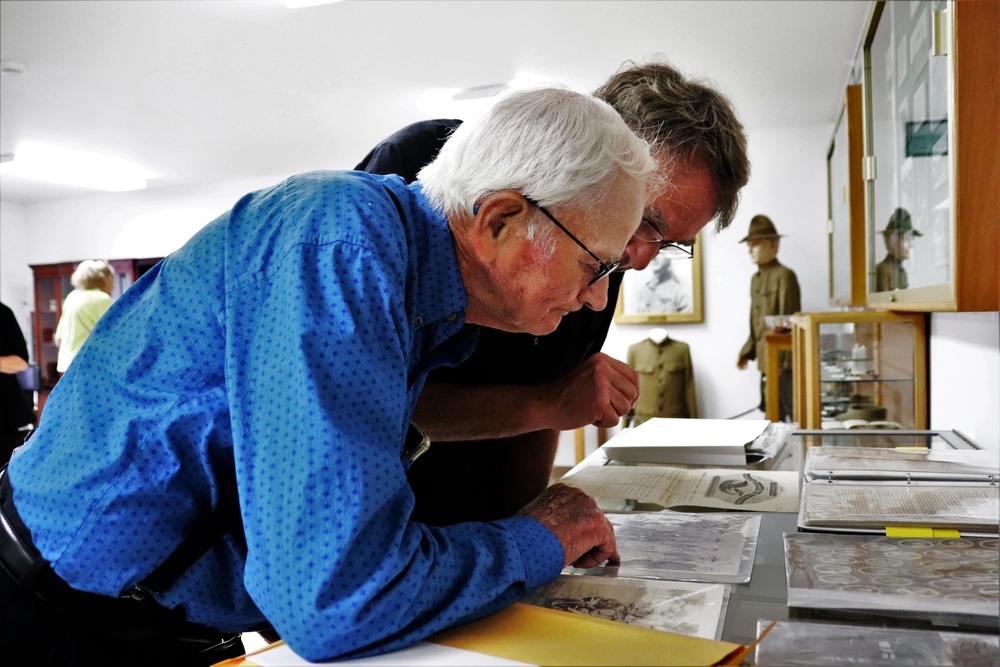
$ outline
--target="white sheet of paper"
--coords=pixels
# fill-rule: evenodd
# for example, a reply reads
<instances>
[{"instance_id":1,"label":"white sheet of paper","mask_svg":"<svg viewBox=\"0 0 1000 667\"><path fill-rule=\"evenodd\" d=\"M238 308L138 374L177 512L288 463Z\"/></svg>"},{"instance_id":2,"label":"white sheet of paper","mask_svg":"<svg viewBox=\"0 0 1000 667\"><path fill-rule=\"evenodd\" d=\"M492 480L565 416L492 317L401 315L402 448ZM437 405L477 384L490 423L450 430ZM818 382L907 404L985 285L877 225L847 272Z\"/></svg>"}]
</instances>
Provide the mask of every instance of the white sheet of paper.
<instances>
[{"instance_id":1,"label":"white sheet of paper","mask_svg":"<svg viewBox=\"0 0 1000 667\"><path fill-rule=\"evenodd\" d=\"M655 418L647 421L634 429L625 431L613 439L632 440L634 444L649 442L654 444L668 441L673 444L687 446L710 445L744 445L751 442L761 435L771 422L767 420L706 419Z\"/></svg>"},{"instance_id":2,"label":"white sheet of paper","mask_svg":"<svg viewBox=\"0 0 1000 667\"><path fill-rule=\"evenodd\" d=\"M419 666L436 667L523 666L530 664L456 648L425 642L419 642L410 647L382 655L350 660L316 663L311 662L299 656L286 644L281 644L247 656L248 660L262 667L301 667L313 665L343 665L365 667L374 667Z\"/></svg>"},{"instance_id":3,"label":"white sheet of paper","mask_svg":"<svg viewBox=\"0 0 1000 667\"><path fill-rule=\"evenodd\" d=\"M692 469L646 466L609 466L600 467L592 466L581 469L562 478L563 483L580 488L596 498L608 497L623 498L655 503L663 507L691 506L766 512L796 512L799 507L799 474L794 471L752 471L733 469Z\"/></svg>"}]
</instances>

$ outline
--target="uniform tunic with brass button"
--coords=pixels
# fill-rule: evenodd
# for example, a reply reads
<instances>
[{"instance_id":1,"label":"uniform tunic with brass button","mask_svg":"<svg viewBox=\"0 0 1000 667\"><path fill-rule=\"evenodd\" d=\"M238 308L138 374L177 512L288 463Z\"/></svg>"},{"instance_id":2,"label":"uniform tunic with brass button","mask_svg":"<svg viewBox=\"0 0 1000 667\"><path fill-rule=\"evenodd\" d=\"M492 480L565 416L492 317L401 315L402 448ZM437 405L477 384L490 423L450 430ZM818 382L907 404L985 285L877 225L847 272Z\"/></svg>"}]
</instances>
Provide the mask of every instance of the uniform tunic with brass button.
<instances>
[{"instance_id":1,"label":"uniform tunic with brass button","mask_svg":"<svg viewBox=\"0 0 1000 667\"><path fill-rule=\"evenodd\" d=\"M766 348L765 335L768 330L764 316L791 314L798 312L801 308L800 289L795 273L775 259L761 266L751 279L750 335L740 351L740 358L751 360L756 359L758 368L763 375L766 371ZM791 354L784 351L780 356L779 367L785 369L791 369Z\"/></svg>"},{"instance_id":2,"label":"uniform tunic with brass button","mask_svg":"<svg viewBox=\"0 0 1000 667\"><path fill-rule=\"evenodd\" d=\"M908 278L907 273L900 260L892 255L887 255L883 260L876 265L876 292L882 292L908 288Z\"/></svg>"},{"instance_id":3,"label":"uniform tunic with brass button","mask_svg":"<svg viewBox=\"0 0 1000 667\"><path fill-rule=\"evenodd\" d=\"M697 418L696 396L690 352L688 344L668 338L658 344L648 338L629 347L626 361L639 375L639 394L632 416L632 424L637 425L654 417L677 418Z\"/></svg>"}]
</instances>

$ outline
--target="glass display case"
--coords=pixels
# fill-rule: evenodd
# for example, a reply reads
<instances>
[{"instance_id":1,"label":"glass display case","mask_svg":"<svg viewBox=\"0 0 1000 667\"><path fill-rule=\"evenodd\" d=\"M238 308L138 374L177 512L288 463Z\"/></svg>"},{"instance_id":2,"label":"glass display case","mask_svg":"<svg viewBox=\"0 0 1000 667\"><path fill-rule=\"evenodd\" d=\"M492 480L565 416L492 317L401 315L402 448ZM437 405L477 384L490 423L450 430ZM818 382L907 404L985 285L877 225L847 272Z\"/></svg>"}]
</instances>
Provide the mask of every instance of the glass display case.
<instances>
[{"instance_id":1,"label":"glass display case","mask_svg":"<svg viewBox=\"0 0 1000 667\"><path fill-rule=\"evenodd\" d=\"M998 236L996 218L1000 180L996 166L1000 158L1000 91L995 82L1000 66L1000 49L996 44L1000 19L1000 3L945 0L906 0L874 2L863 42L864 82L864 153L862 167L865 189L867 306L900 310L939 311L985 311L998 309Z\"/></svg>"},{"instance_id":2,"label":"glass display case","mask_svg":"<svg viewBox=\"0 0 1000 667\"><path fill-rule=\"evenodd\" d=\"M849 430L803 430L795 431L790 439L793 447L797 444L801 447L802 457L804 461L806 448L819 446L838 447L908 448L943 450L966 449L985 449L957 430L867 430L851 429Z\"/></svg>"},{"instance_id":3,"label":"glass display case","mask_svg":"<svg viewBox=\"0 0 1000 667\"><path fill-rule=\"evenodd\" d=\"M794 419L802 429L927 429L926 354L926 315L919 313L901 313L867 310L799 313L792 317Z\"/></svg>"}]
</instances>

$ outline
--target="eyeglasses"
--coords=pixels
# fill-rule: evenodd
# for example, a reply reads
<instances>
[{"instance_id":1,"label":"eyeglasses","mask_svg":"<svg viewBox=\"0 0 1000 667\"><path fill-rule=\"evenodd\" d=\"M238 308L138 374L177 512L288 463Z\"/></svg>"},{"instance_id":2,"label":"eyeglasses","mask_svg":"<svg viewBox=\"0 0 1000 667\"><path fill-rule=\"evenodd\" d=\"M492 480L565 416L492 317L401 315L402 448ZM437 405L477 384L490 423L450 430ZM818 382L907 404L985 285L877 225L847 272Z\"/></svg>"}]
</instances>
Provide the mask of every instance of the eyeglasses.
<instances>
[{"instance_id":1,"label":"eyeglasses","mask_svg":"<svg viewBox=\"0 0 1000 667\"><path fill-rule=\"evenodd\" d=\"M691 259L693 256L694 241L669 241L664 239L664 235L658 229L649 219L644 217L634 236L644 242L656 243L660 244L659 254L671 259Z\"/></svg>"},{"instance_id":2,"label":"eyeglasses","mask_svg":"<svg viewBox=\"0 0 1000 667\"><path fill-rule=\"evenodd\" d=\"M616 261L609 264L604 262L562 224L545 208L529 197L522 195L527 202L538 209L572 240L595 260L599 266L595 273L594 277L588 282L588 287L593 285L609 274L617 269L620 265L620 261Z\"/></svg>"}]
</instances>

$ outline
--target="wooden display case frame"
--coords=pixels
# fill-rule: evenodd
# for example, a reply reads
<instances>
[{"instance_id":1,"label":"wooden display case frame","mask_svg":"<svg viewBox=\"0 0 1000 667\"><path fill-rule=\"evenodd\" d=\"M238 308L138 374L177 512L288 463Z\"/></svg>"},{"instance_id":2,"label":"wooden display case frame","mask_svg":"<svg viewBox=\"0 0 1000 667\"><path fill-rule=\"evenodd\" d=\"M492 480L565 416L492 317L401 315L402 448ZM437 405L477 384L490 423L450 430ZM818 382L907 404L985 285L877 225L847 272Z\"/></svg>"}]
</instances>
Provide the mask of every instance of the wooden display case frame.
<instances>
[{"instance_id":1,"label":"wooden display case frame","mask_svg":"<svg viewBox=\"0 0 1000 667\"><path fill-rule=\"evenodd\" d=\"M895 323L911 324L914 338L912 342L913 424L904 424L904 428L928 429L927 362L927 338L926 317L925 313L900 313L873 310L861 311L838 311L794 314L792 319L793 389L793 417L802 429L822 429L822 386L820 338L820 325L847 323L879 325ZM872 350L876 354L892 354L891 345L885 350Z\"/></svg>"}]
</instances>

